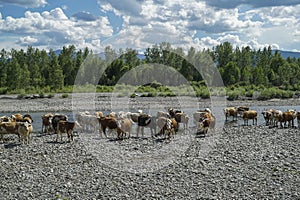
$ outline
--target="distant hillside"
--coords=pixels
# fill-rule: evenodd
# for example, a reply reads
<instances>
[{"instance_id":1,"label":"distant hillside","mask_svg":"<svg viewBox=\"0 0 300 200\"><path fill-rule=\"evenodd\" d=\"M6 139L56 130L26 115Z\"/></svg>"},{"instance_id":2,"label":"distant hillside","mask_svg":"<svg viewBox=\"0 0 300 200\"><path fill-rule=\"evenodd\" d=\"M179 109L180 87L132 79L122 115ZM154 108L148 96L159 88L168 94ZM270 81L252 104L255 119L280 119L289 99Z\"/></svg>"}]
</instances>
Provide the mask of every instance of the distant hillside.
<instances>
[{"instance_id":1,"label":"distant hillside","mask_svg":"<svg viewBox=\"0 0 300 200\"><path fill-rule=\"evenodd\" d=\"M289 57L293 58L294 56L296 58L300 58L300 52L285 51L278 50L284 59L285 59ZM272 50L273 52L274 54L276 50Z\"/></svg>"}]
</instances>

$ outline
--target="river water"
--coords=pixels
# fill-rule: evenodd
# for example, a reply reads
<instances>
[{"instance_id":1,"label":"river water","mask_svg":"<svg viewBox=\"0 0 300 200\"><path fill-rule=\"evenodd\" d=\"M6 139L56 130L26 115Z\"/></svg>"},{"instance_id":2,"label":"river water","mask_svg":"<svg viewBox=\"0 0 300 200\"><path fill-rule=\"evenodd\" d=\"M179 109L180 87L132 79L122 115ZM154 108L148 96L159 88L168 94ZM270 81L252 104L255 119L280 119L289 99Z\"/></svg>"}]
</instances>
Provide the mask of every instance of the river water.
<instances>
[{"instance_id":1,"label":"river water","mask_svg":"<svg viewBox=\"0 0 300 200\"><path fill-rule=\"evenodd\" d=\"M253 106L249 108L255 110L258 112L258 125L263 125L265 124L264 119L261 113L264 109L269 109L271 108L280 110L285 111L289 109L293 109L297 111L300 111L300 106ZM31 115L33 119L33 123L34 131L35 133L40 132L41 132L42 125L41 116L47 112L31 112L29 113L20 113L23 114L29 114ZM223 112L223 108L212 108L212 110L216 117L218 124L219 127L224 125L225 121L224 113ZM194 126L192 115L194 111L195 113L195 109L189 108L185 108L187 109L181 109L190 116L189 127L194 127L195 125ZM239 125L243 125L244 121L240 118L239 117L238 121L232 122L232 118L230 117L226 123L230 123L234 126ZM74 117L75 113L71 112L61 112L61 114L63 114L67 115L70 121L74 121ZM162 110L154 109L150 109L152 110L143 111L149 113L152 115L156 115L157 112ZM10 116L16 113L6 112L5 113L1 113L1 116ZM107 114L111 111L103 111L104 114ZM112 110L117 113L121 110ZM252 124L252 120L250 120L248 124ZM133 112L137 111L131 110L129 111ZM295 121L295 125L297 126L297 124ZM123 111L127 111L129 110L125 110Z\"/></svg>"}]
</instances>

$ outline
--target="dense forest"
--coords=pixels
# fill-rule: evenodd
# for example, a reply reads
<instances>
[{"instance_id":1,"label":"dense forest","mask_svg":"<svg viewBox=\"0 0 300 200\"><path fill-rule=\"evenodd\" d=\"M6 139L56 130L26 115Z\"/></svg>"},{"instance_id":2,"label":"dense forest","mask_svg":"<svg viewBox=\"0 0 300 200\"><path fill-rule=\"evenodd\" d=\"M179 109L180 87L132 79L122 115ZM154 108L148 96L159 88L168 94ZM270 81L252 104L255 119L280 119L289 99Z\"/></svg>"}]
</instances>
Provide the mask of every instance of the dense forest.
<instances>
[{"instance_id":1,"label":"dense forest","mask_svg":"<svg viewBox=\"0 0 300 200\"><path fill-rule=\"evenodd\" d=\"M0 53L0 94L27 92L53 92L68 91L63 88L70 88L74 85L75 79L81 76L88 77L88 81L81 84L96 84L104 86L114 86L125 73L141 65L150 66L143 68L142 77L151 76L151 69L153 63L171 67L185 77L185 79L194 85L204 84L203 78L195 67L199 61L203 62L203 55L208 55L219 71L228 92L235 96L243 95L252 96L254 91L266 92L268 87L270 92L276 88L280 88L280 94L278 94L278 90L274 91L275 97L290 97L296 93L300 88L300 58L289 58L284 59L278 51L273 51L269 46L262 49L255 50L248 47L238 47L234 48L229 42L225 42L210 49L205 49L198 51L192 47L186 52L181 48L174 48L168 43L163 43L147 48L142 56L135 50L129 48L116 50L106 46L104 53L94 55L90 49L76 49L74 45L64 46L60 52L41 50L30 46L25 50L22 49L18 50L12 49L9 51L2 49ZM99 65L104 67L105 71L102 72L99 80L99 73L94 68ZM139 79L140 75L136 75L133 79ZM89 59L91 55L93 59ZM282 91L289 91L285 93Z\"/></svg>"}]
</instances>

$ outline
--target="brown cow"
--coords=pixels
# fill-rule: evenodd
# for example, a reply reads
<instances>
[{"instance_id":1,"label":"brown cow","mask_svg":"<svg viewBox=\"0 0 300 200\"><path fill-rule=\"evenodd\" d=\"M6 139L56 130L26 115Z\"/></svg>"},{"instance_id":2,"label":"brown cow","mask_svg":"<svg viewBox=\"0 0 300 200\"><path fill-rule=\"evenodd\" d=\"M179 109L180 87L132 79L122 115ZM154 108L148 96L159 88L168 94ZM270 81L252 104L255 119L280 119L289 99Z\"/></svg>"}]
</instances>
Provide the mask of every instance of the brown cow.
<instances>
[{"instance_id":1,"label":"brown cow","mask_svg":"<svg viewBox=\"0 0 300 200\"><path fill-rule=\"evenodd\" d=\"M244 120L244 125L248 125L248 120L251 119L253 120L253 125L256 124L257 126L257 120L258 114L257 116L257 111L253 110L247 110L249 111L244 111L242 117Z\"/></svg>"},{"instance_id":2,"label":"brown cow","mask_svg":"<svg viewBox=\"0 0 300 200\"><path fill-rule=\"evenodd\" d=\"M239 106L237 109L239 115L242 116L242 115L244 111L248 111L249 109L249 107L245 106Z\"/></svg>"},{"instance_id":3,"label":"brown cow","mask_svg":"<svg viewBox=\"0 0 300 200\"><path fill-rule=\"evenodd\" d=\"M1 122L0 125L0 132L2 142L3 140L3 135L8 134L14 134L18 136L20 142L20 138L19 127L21 125L27 124L28 127L28 123L26 122L18 122L12 121L14 122ZM32 133L32 128L31 131Z\"/></svg>"},{"instance_id":4,"label":"brown cow","mask_svg":"<svg viewBox=\"0 0 300 200\"><path fill-rule=\"evenodd\" d=\"M164 135L166 139L167 138L171 138L175 133L175 127L172 126L172 120L165 117L161 117L157 118L157 125L160 130L158 134L155 136L160 135ZM174 121L177 123L177 122L175 119Z\"/></svg>"},{"instance_id":5,"label":"brown cow","mask_svg":"<svg viewBox=\"0 0 300 200\"><path fill-rule=\"evenodd\" d=\"M204 134L204 136L206 135L209 129L209 128L214 129L215 127L216 119L214 115L211 114L213 113L207 112L206 112L201 119L199 123L198 121L198 125L197 129L198 128L197 132L201 132L201 130Z\"/></svg>"},{"instance_id":6,"label":"brown cow","mask_svg":"<svg viewBox=\"0 0 300 200\"><path fill-rule=\"evenodd\" d=\"M296 111L292 110L289 110L283 113L284 128L285 126L286 128L286 122L288 122L288 127L294 127L294 120L297 116Z\"/></svg>"},{"instance_id":7,"label":"brown cow","mask_svg":"<svg viewBox=\"0 0 300 200\"><path fill-rule=\"evenodd\" d=\"M238 111L236 107L228 107L224 109L224 112L226 119L227 122L227 118L231 116L234 118L232 118L233 122L236 118L237 121Z\"/></svg>"},{"instance_id":8,"label":"brown cow","mask_svg":"<svg viewBox=\"0 0 300 200\"><path fill-rule=\"evenodd\" d=\"M107 138L106 130L107 128L111 130L116 129L120 129L120 127L118 125L118 121L113 117L106 117L108 116L97 118L99 122L100 125L100 129L103 129L101 130L100 131L101 134L103 132L106 138Z\"/></svg>"},{"instance_id":9,"label":"brown cow","mask_svg":"<svg viewBox=\"0 0 300 200\"><path fill-rule=\"evenodd\" d=\"M286 122L288 122L288 127L294 127L294 120L297 116L297 115L296 111L292 110L289 110L285 112L283 112L279 110L275 110L274 114L275 118L275 126L278 126L278 122L280 123L280 127L282 128L286 127ZM284 122L284 126L283 124Z\"/></svg>"},{"instance_id":10,"label":"brown cow","mask_svg":"<svg viewBox=\"0 0 300 200\"><path fill-rule=\"evenodd\" d=\"M120 122L121 126L120 124L121 127L117 129L118 139L124 139L126 137L126 133L128 133L128 138L130 138L131 131L132 125L132 120L130 119L124 118L126 119L122 119Z\"/></svg>"},{"instance_id":11,"label":"brown cow","mask_svg":"<svg viewBox=\"0 0 300 200\"><path fill-rule=\"evenodd\" d=\"M62 142L62 137L63 133L66 133L68 137L69 141L69 142L73 141L73 134L74 128L79 127L80 127L79 123L77 121L73 122L60 120L59 122L58 120L57 128L57 132L56 143L58 140L59 135L61 136L61 140Z\"/></svg>"},{"instance_id":12,"label":"brown cow","mask_svg":"<svg viewBox=\"0 0 300 200\"><path fill-rule=\"evenodd\" d=\"M298 126L299 129L300 127L300 112L299 110L296 114Z\"/></svg>"},{"instance_id":13,"label":"brown cow","mask_svg":"<svg viewBox=\"0 0 300 200\"><path fill-rule=\"evenodd\" d=\"M168 110L171 117L172 118L176 118L174 119L178 122L176 123L183 123L185 131L188 127L189 118L188 114L184 113L183 112L179 110L175 110L175 112L173 108L171 108Z\"/></svg>"},{"instance_id":14,"label":"brown cow","mask_svg":"<svg viewBox=\"0 0 300 200\"><path fill-rule=\"evenodd\" d=\"M17 122L22 120L23 119L23 115L19 113L17 113L12 115L11 116L11 121L16 121Z\"/></svg>"},{"instance_id":15,"label":"brown cow","mask_svg":"<svg viewBox=\"0 0 300 200\"><path fill-rule=\"evenodd\" d=\"M33 129L32 124L31 124L27 122L21 123L23 122L19 123L18 124L18 133L21 140L23 144L29 144L30 136L31 132L32 134Z\"/></svg>"},{"instance_id":16,"label":"brown cow","mask_svg":"<svg viewBox=\"0 0 300 200\"><path fill-rule=\"evenodd\" d=\"M266 124L266 126L274 126L275 124L275 110L273 109L270 109L262 111L262 114L265 120Z\"/></svg>"},{"instance_id":17,"label":"brown cow","mask_svg":"<svg viewBox=\"0 0 300 200\"><path fill-rule=\"evenodd\" d=\"M11 118L7 116L3 116L1 117L0 118L0 122L10 122L11 120Z\"/></svg>"},{"instance_id":18,"label":"brown cow","mask_svg":"<svg viewBox=\"0 0 300 200\"><path fill-rule=\"evenodd\" d=\"M41 116L42 120L42 133L49 133L51 128L52 122L52 120L51 122L53 116L55 116L51 113L46 113L48 114L45 114Z\"/></svg>"}]
</instances>

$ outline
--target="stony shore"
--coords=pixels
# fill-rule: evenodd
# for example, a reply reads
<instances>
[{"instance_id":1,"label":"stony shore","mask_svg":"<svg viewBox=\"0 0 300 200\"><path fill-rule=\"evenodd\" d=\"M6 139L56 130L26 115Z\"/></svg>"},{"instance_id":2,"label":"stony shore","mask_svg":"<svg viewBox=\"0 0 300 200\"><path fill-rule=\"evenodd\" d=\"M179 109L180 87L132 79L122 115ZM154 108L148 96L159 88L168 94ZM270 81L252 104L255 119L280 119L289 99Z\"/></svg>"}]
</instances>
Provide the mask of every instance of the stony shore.
<instances>
[{"instance_id":1,"label":"stony shore","mask_svg":"<svg viewBox=\"0 0 300 200\"><path fill-rule=\"evenodd\" d=\"M189 108L196 108L211 107L213 100L209 99L200 99L193 97L189 97L185 96L181 97L153 97L149 98L141 97L133 98L123 97L119 97L118 94L100 93L78 93L74 94L68 94L68 98L62 98L62 94L57 94L52 98L21 99L17 99L17 95L0 95L0 108L1 112L44 112L82 110L115 110L113 109L121 110L125 108L135 108L135 109L151 107L157 109L164 109L167 107L173 107L180 104L182 107ZM220 97L215 104L223 106L265 106L291 106L300 105L300 98L290 99L272 99L267 101L247 100L228 101L224 98Z\"/></svg>"},{"instance_id":2,"label":"stony shore","mask_svg":"<svg viewBox=\"0 0 300 200\"><path fill-rule=\"evenodd\" d=\"M300 131L294 128L285 129L269 128L265 126L234 126L227 124L206 137L195 136L195 131L191 128L186 132L180 131L172 140L152 139L147 133L144 138L134 137L121 141L116 141L112 135L108 138L103 138L97 133L78 133L74 142L55 142L56 135L33 134L30 145L20 145L14 137L8 137L6 142L0 144L0 186L1 194L0 199L151 199L300 199ZM61 111L70 110L74 101L77 109L110 109L111 103L103 100L108 97L95 97L100 100L93 105L86 102L92 98L88 95L83 95L75 101L70 97L65 99L56 96L50 99L19 100L12 97L0 98L2 112ZM235 102L227 102L227 105L300 105L298 100L274 100L266 102L249 101ZM204 106L209 105L209 101L201 101L185 98L193 107L195 102ZM142 101L149 102L159 108L161 99ZM140 107L138 98L130 105Z\"/></svg>"}]
</instances>

